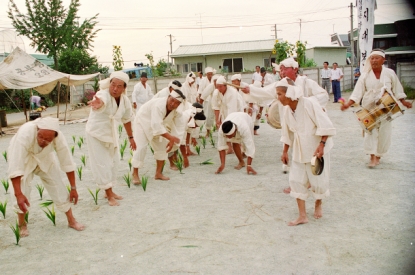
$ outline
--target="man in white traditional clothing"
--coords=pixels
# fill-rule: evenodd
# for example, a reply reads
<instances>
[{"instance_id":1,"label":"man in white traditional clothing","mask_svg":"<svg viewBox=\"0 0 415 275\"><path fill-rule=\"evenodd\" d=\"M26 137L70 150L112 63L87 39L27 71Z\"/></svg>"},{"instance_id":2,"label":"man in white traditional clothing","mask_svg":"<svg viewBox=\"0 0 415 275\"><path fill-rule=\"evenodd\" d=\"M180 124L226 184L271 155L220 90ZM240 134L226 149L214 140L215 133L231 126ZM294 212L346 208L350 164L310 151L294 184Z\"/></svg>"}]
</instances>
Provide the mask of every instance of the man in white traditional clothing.
<instances>
[{"instance_id":1,"label":"man in white traditional clothing","mask_svg":"<svg viewBox=\"0 0 415 275\"><path fill-rule=\"evenodd\" d=\"M314 216L317 220L322 217L322 199L329 196L329 181L330 159L329 153L333 145L331 136L335 135L336 131L326 112L321 107L315 97L304 97L301 88L291 85L295 84L289 79L284 78L276 84L278 99L284 107L284 111L281 134L281 141L284 145L281 161L285 164L289 164L288 150L292 146L292 163L289 175L290 191L290 195L296 199L299 211L299 218L288 223L290 226L307 223L308 221L305 205L305 201L309 195L309 187L315 199L316 199ZM324 155L324 168L321 175L313 175L311 168L311 160L314 156L321 159Z\"/></svg>"},{"instance_id":2,"label":"man in white traditional clothing","mask_svg":"<svg viewBox=\"0 0 415 275\"><path fill-rule=\"evenodd\" d=\"M362 101L362 107L368 110L372 110L377 102L383 95L385 91L393 96L403 104L406 108L412 108L412 104L405 100L406 95L398 78L394 71L383 66L385 59L385 53L380 49L374 49L369 56L365 64L363 72L356 84L355 88L348 101L348 102L341 106L341 110L345 110L355 103ZM392 128L392 122L383 119L380 124L371 131L371 134L365 134L364 141L364 147L366 154L370 154L369 168L372 168L376 166L380 163L380 159L389 149L391 144Z\"/></svg>"},{"instance_id":3,"label":"man in white traditional clothing","mask_svg":"<svg viewBox=\"0 0 415 275\"><path fill-rule=\"evenodd\" d=\"M256 71L253 73L252 78L252 84L256 81L261 81L262 78L260 72L260 66L257 65L255 68Z\"/></svg>"},{"instance_id":4,"label":"man in white traditional clothing","mask_svg":"<svg viewBox=\"0 0 415 275\"><path fill-rule=\"evenodd\" d=\"M143 71L140 78L140 82L135 85L132 94L132 100L134 109L139 110L140 107L154 96L151 90L151 86L147 84L148 77L147 79L147 73Z\"/></svg>"},{"instance_id":5,"label":"man in white traditional clothing","mask_svg":"<svg viewBox=\"0 0 415 275\"><path fill-rule=\"evenodd\" d=\"M39 176L44 186L48 192L57 209L65 213L67 217L68 226L81 232L85 226L77 222L73 215L71 208L71 203L77 204L78 198L76 187L74 170L76 166L72 159L66 140L63 134L59 129L59 122L57 118L45 117L23 124L11 140L8 149L8 176L13 186L13 191L12 198L14 201L14 207L18 216L18 225L20 229L20 235L24 237L29 235L25 218L25 214L30 206L29 200L31 191L31 183L35 175ZM62 180L61 171L65 172L70 184L70 194Z\"/></svg>"},{"instance_id":6,"label":"man in white traditional clothing","mask_svg":"<svg viewBox=\"0 0 415 275\"><path fill-rule=\"evenodd\" d=\"M191 73L187 74L186 79L182 86L181 90L185 97L186 97L186 101L192 104L197 101L196 100L197 94L197 90L195 82L196 76L193 72L189 72Z\"/></svg>"},{"instance_id":7,"label":"man in white traditional clothing","mask_svg":"<svg viewBox=\"0 0 415 275\"><path fill-rule=\"evenodd\" d=\"M210 137L210 132L213 126L214 114L210 100L211 100L211 96L207 97L202 100L201 99L202 94L207 87L212 83L212 78L213 76L216 72L216 70L211 67L206 67L205 70L206 77L205 77L200 81L198 89L198 99L199 103L203 104L204 108L204 113L206 117L206 137Z\"/></svg>"},{"instance_id":8,"label":"man in white traditional clothing","mask_svg":"<svg viewBox=\"0 0 415 275\"><path fill-rule=\"evenodd\" d=\"M257 173L252 167L252 163L255 153L255 149L253 129L253 123L251 117L247 113L241 112L234 112L229 114L219 128L218 135L218 148L221 164L216 173L217 174L221 173L225 166L226 158L227 140L229 140L233 143L241 146L235 146L233 148L239 162L234 168L238 170L246 166L243 158L242 151L243 151L247 157L247 161L246 170L248 175L251 174L256 175Z\"/></svg>"},{"instance_id":9,"label":"man in white traditional clothing","mask_svg":"<svg viewBox=\"0 0 415 275\"><path fill-rule=\"evenodd\" d=\"M170 82L167 87L164 88L157 93L155 94L154 98L165 98L169 96L172 91L177 90L181 90L182 86L181 82L177 80L174 80Z\"/></svg>"},{"instance_id":10,"label":"man in white traditional clothing","mask_svg":"<svg viewBox=\"0 0 415 275\"><path fill-rule=\"evenodd\" d=\"M155 180L169 180L169 177L164 176L162 173L165 160L169 157L171 169L177 170L172 163L173 154L178 148L180 144L180 139L184 136L185 124L182 116L182 112L178 112L177 108L184 102L185 98L181 91L177 89L170 93L168 97L155 98L143 105L141 109L137 113L134 122L134 138L137 143L137 150L134 152L132 164L133 168L133 184L142 184L139 175L139 169L144 168L144 161L148 143L152 147L156 161L156 165Z\"/></svg>"},{"instance_id":11,"label":"man in white traditional clothing","mask_svg":"<svg viewBox=\"0 0 415 275\"><path fill-rule=\"evenodd\" d=\"M100 82L100 90L88 104L91 108L90 114L86 126L86 133L88 150L91 168L94 179L99 188L105 190L105 195L110 206L119 206L118 200L123 198L113 192L113 187L116 183L119 159L119 142L118 125L123 124L129 139L131 149L136 149L131 126L131 121L133 117L133 113L131 103L126 94L126 88L130 77L125 73L120 71L112 72L109 78L105 79Z\"/></svg>"},{"instance_id":12,"label":"man in white traditional clothing","mask_svg":"<svg viewBox=\"0 0 415 275\"><path fill-rule=\"evenodd\" d=\"M242 97L236 89L228 85L224 77L220 76L216 81L216 89L213 94L212 99L213 108L215 113L216 126L218 130L226 117L230 114L234 112L244 112L245 103ZM240 147L240 144L236 143L234 144L230 141L228 141L228 149L227 154L231 154L235 151L233 149L235 146ZM239 168L240 170L243 166Z\"/></svg>"},{"instance_id":13,"label":"man in white traditional clothing","mask_svg":"<svg viewBox=\"0 0 415 275\"><path fill-rule=\"evenodd\" d=\"M185 131L180 143L180 151L183 157L184 164L184 168L188 168L189 164L188 156L196 154L190 151L190 145L196 146L198 144L197 139L199 136L200 126L202 126L206 119L206 118L203 112L203 107L200 103L196 102L192 104L186 102L187 106L188 105L182 113L183 120L184 120L183 124L185 125Z\"/></svg>"}]
</instances>

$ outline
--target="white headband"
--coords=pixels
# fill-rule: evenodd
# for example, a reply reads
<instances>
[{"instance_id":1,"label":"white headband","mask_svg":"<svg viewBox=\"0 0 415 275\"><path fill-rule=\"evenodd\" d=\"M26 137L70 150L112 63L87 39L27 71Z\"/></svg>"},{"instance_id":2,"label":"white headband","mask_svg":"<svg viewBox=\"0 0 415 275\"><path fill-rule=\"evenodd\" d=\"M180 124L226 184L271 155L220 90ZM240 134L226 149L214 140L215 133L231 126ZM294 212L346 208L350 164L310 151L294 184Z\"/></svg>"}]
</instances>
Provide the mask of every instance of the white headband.
<instances>
[{"instance_id":1,"label":"white headband","mask_svg":"<svg viewBox=\"0 0 415 275\"><path fill-rule=\"evenodd\" d=\"M56 118L49 117L45 117L43 118L39 118L35 120L35 124L36 123L38 128L40 129L51 130L57 132L59 131L59 120Z\"/></svg>"},{"instance_id":2,"label":"white headband","mask_svg":"<svg viewBox=\"0 0 415 275\"><path fill-rule=\"evenodd\" d=\"M241 80L241 74L236 74L231 77L231 81L236 80Z\"/></svg>"},{"instance_id":3,"label":"white headband","mask_svg":"<svg viewBox=\"0 0 415 275\"><path fill-rule=\"evenodd\" d=\"M220 84L225 85L226 83L226 81L224 77L222 76L221 76L216 80L216 84Z\"/></svg>"},{"instance_id":4,"label":"white headband","mask_svg":"<svg viewBox=\"0 0 415 275\"><path fill-rule=\"evenodd\" d=\"M101 90L109 88L111 80L114 78L120 79L121 80L127 85L129 81L129 75L121 71L116 71L112 73L111 73L110 77L100 81L99 84L100 84L100 88Z\"/></svg>"},{"instance_id":5,"label":"white headband","mask_svg":"<svg viewBox=\"0 0 415 275\"><path fill-rule=\"evenodd\" d=\"M170 93L170 97L171 96L181 102L183 102L183 100L184 100L182 96L175 91L174 90Z\"/></svg>"},{"instance_id":6,"label":"white headband","mask_svg":"<svg viewBox=\"0 0 415 275\"><path fill-rule=\"evenodd\" d=\"M378 55L383 57L384 59L385 57L385 53L380 51L372 51L369 56L370 57L374 55Z\"/></svg>"},{"instance_id":7,"label":"white headband","mask_svg":"<svg viewBox=\"0 0 415 275\"><path fill-rule=\"evenodd\" d=\"M205 73L213 73L213 68L211 67L206 67L205 69Z\"/></svg>"},{"instance_id":8,"label":"white headband","mask_svg":"<svg viewBox=\"0 0 415 275\"><path fill-rule=\"evenodd\" d=\"M236 130L236 126L233 122L232 125L233 125L231 129L228 133L225 133L225 135L232 135Z\"/></svg>"},{"instance_id":9,"label":"white headband","mask_svg":"<svg viewBox=\"0 0 415 275\"><path fill-rule=\"evenodd\" d=\"M298 68L298 62L295 61L294 58L290 57L292 58L288 58L280 62L280 66L283 65L283 66L289 68L287 67Z\"/></svg>"},{"instance_id":10,"label":"white headband","mask_svg":"<svg viewBox=\"0 0 415 275\"><path fill-rule=\"evenodd\" d=\"M288 83L287 78L282 78L276 85L276 87L286 87L287 89L286 94L285 96L293 100L298 100L298 98L303 96L302 90L297 86L293 86Z\"/></svg>"},{"instance_id":11,"label":"white headband","mask_svg":"<svg viewBox=\"0 0 415 275\"><path fill-rule=\"evenodd\" d=\"M169 84L169 87L173 88L175 91L176 89L181 91L181 87L178 86L173 83L173 82L172 80Z\"/></svg>"}]
</instances>

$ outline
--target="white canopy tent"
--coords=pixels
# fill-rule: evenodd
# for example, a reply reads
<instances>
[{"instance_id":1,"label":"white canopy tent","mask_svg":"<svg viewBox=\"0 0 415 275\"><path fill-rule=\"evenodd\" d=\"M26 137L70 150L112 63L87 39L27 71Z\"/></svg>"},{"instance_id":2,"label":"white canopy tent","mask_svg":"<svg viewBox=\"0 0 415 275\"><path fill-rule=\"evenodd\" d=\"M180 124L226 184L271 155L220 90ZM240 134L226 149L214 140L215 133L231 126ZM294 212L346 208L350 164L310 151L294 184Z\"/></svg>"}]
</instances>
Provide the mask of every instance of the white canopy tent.
<instances>
[{"instance_id":1,"label":"white canopy tent","mask_svg":"<svg viewBox=\"0 0 415 275\"><path fill-rule=\"evenodd\" d=\"M59 72L50 68L25 52L18 47L16 47L11 54L6 57L0 64L0 90L11 89L30 89L32 88L41 94L49 94L59 82L67 86L76 86L81 85L100 74L99 73L84 75L72 75ZM59 112L59 106L58 108L58 114Z\"/></svg>"}]
</instances>

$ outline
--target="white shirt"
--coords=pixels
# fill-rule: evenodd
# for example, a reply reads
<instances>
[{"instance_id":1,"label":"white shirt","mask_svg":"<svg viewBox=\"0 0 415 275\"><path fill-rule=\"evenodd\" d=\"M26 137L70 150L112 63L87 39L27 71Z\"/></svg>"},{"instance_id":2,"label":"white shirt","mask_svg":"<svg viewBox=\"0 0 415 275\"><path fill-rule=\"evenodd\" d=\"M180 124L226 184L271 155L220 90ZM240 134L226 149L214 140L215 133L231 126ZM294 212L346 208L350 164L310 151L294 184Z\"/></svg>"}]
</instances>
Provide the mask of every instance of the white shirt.
<instances>
[{"instance_id":1,"label":"white shirt","mask_svg":"<svg viewBox=\"0 0 415 275\"><path fill-rule=\"evenodd\" d=\"M252 80L256 81L260 81L260 82L262 81L262 77L260 73L256 72L255 72L252 77Z\"/></svg>"},{"instance_id":2,"label":"white shirt","mask_svg":"<svg viewBox=\"0 0 415 275\"><path fill-rule=\"evenodd\" d=\"M145 103L150 100L153 96L150 85L147 82L145 88L141 82L138 82L134 87L134 89L132 93L132 102L137 104L137 110Z\"/></svg>"},{"instance_id":3,"label":"white shirt","mask_svg":"<svg viewBox=\"0 0 415 275\"><path fill-rule=\"evenodd\" d=\"M331 80L340 80L340 77L343 76L343 73L341 69L339 68L334 69L336 70L332 69L331 72Z\"/></svg>"},{"instance_id":4,"label":"white shirt","mask_svg":"<svg viewBox=\"0 0 415 275\"><path fill-rule=\"evenodd\" d=\"M328 79L326 78L330 79L332 75L331 70L332 69L327 68L329 69L324 69L324 68L319 72L321 72L320 77L323 79Z\"/></svg>"}]
</instances>

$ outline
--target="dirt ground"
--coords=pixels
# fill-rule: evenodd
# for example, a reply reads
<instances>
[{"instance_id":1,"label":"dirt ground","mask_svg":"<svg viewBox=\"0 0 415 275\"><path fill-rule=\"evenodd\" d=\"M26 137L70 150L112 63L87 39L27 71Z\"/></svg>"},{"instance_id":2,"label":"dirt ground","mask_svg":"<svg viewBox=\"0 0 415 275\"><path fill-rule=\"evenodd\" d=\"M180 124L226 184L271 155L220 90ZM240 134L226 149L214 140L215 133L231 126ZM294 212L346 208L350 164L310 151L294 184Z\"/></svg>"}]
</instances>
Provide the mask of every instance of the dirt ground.
<instances>
[{"instance_id":1,"label":"dirt ground","mask_svg":"<svg viewBox=\"0 0 415 275\"><path fill-rule=\"evenodd\" d=\"M0 186L0 202L9 201L5 220L0 214L0 274L303 274L414 274L415 238L415 112L413 108L393 122L393 139L390 151L375 170L366 168L369 157L364 154L362 132L352 111L340 112L338 104L328 103L329 114L337 129L331 159L330 197L323 201L323 219L313 219L314 201L311 195L307 201L308 224L295 227L288 227L286 223L299 215L295 200L281 191L288 185L288 174L283 174L280 161L282 146L279 141L280 132L263 123L255 140L257 152L253 165L259 175L249 177L245 171L232 169L237 162L234 155L227 156L227 164L223 174L214 175L219 163L218 151L209 144L199 154L190 158L191 166L181 174L166 167L165 173L172 180L164 182L154 180L155 162L149 149L146 158L146 167L140 172L150 177L146 191L140 186L127 187L122 176L129 173L128 161L130 153L126 153L119 166L118 181L115 191L124 197L119 207L109 207L100 191L97 206L88 191L96 189L87 159L81 182L77 179L80 202L72 208L78 220L86 225L86 231L78 232L67 228L65 214L57 212L56 227L48 220L39 204L50 198L45 190L42 201L35 187L41 181L36 176L33 184L29 222L30 236L21 240L16 246L14 235L9 226L15 223L16 217L12 209L10 196ZM80 150L72 141L72 136L84 136L85 122L61 125L70 146L75 146L74 161L81 167L81 155L88 154L85 143ZM88 108L69 113L69 120L87 118ZM0 180L7 177L7 162L0 156ZM12 135L0 137L0 152L5 151ZM215 165L200 165L199 163L211 158ZM121 141L126 137L123 131Z\"/></svg>"}]
</instances>

